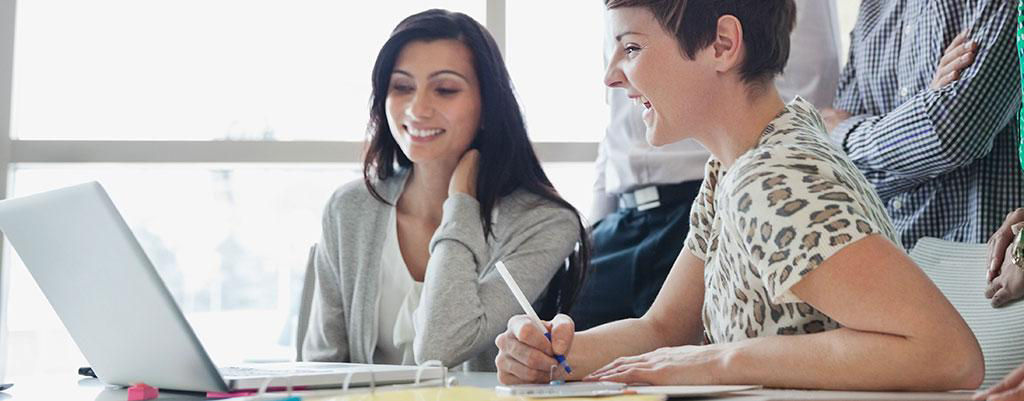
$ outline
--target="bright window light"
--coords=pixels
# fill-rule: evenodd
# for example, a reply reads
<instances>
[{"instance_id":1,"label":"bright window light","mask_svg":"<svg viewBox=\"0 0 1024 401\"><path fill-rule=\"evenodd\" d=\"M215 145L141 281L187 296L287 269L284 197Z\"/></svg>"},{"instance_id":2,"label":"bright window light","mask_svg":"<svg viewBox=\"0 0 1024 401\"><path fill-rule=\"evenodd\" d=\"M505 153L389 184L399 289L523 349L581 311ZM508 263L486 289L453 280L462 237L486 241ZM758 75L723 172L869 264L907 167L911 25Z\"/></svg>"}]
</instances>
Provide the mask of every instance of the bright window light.
<instances>
[{"instance_id":1,"label":"bright window light","mask_svg":"<svg viewBox=\"0 0 1024 401\"><path fill-rule=\"evenodd\" d=\"M609 117L605 101L603 46L604 42L604 7L601 1L511 1L507 2L507 59L512 79L518 93L532 141L547 141L594 142L602 140Z\"/></svg>"},{"instance_id":2,"label":"bright window light","mask_svg":"<svg viewBox=\"0 0 1024 401\"><path fill-rule=\"evenodd\" d=\"M464 12L483 23L485 2L478 0L453 0L362 2L323 0L189 0L161 1L111 0L82 1L62 0L18 1L14 60L13 137L26 139L295 140L363 140L367 122L371 70L378 51L398 22L416 12L437 7Z\"/></svg>"}]
</instances>

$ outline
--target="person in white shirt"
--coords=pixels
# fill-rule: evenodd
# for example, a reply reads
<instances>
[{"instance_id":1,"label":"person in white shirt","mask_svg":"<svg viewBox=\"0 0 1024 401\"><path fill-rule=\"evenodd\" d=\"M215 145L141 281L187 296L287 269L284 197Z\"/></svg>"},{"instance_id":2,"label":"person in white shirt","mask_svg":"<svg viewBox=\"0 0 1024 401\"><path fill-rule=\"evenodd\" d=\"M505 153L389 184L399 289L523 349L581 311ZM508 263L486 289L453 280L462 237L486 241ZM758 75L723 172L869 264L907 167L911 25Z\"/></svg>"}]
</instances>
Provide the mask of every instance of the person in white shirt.
<instances>
[{"instance_id":1,"label":"person in white shirt","mask_svg":"<svg viewBox=\"0 0 1024 401\"><path fill-rule=\"evenodd\" d=\"M642 316L651 305L686 237L691 204L697 194L710 153L696 141L692 139L657 147L649 145L647 130L641 118L643 107L628 100L623 89L607 89L607 99L611 113L610 123L600 147L596 167L597 172L590 220L596 223L593 228L594 252L590 271L572 314L578 329L585 329L611 321ZM797 18L791 37L791 51L785 71L775 82L781 96L787 102L798 95L818 108L832 105L840 73L840 53L838 19L834 0L796 0ZM609 38L606 54L615 49L615 43Z\"/></svg>"}]
</instances>

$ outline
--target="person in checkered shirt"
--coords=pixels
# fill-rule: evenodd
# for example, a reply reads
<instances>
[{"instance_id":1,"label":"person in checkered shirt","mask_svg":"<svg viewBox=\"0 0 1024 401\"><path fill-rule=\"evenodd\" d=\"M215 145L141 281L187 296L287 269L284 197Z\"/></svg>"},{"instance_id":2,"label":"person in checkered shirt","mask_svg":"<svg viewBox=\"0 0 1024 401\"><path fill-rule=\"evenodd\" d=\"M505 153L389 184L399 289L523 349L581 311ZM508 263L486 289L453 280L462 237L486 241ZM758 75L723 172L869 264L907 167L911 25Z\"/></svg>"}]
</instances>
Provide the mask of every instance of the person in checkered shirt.
<instances>
[{"instance_id":1,"label":"person in checkered shirt","mask_svg":"<svg viewBox=\"0 0 1024 401\"><path fill-rule=\"evenodd\" d=\"M1009 0L863 0L851 38L850 56L841 78L834 109L822 110L832 138L847 153L880 195L905 248L910 250L921 237L936 237L959 242L983 243L1001 224L1006 213L1024 203L1024 175L1018 167L1019 127L1015 119L1020 102L1014 41L1016 6ZM952 67L938 86L932 77L941 70L943 56L954 42L965 52L950 61L971 64L961 71Z\"/></svg>"}]
</instances>

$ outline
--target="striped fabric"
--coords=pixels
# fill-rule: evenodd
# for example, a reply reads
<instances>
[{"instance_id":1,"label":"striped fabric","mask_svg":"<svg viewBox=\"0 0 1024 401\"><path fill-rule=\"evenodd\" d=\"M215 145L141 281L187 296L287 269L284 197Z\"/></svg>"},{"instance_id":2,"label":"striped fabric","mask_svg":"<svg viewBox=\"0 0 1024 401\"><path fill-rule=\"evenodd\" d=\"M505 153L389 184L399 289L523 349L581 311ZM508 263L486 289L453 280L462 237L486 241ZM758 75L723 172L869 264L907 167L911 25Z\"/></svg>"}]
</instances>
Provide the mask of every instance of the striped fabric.
<instances>
[{"instance_id":1,"label":"striped fabric","mask_svg":"<svg viewBox=\"0 0 1024 401\"><path fill-rule=\"evenodd\" d=\"M998 309L993 308L985 297L987 256L986 245L958 243L932 238L921 238L909 256L921 267L964 318L977 337L983 351L986 368L985 379L982 388L986 388L996 383L1018 366L1024 363L1024 302L1019 301Z\"/></svg>"},{"instance_id":2,"label":"striped fabric","mask_svg":"<svg viewBox=\"0 0 1024 401\"><path fill-rule=\"evenodd\" d=\"M1024 175L1019 167L1017 151L1020 141L1017 118L1020 102L1018 59L1015 53L1016 4L1007 0L864 0L851 37L850 58L841 78L835 106L854 115L834 129L833 136L877 190L906 248L910 250L918 239L927 236L962 242L984 243L1011 210L1024 205ZM965 28L971 28L971 38L980 45L976 60L958 80L934 92L928 88L946 45Z\"/></svg>"}]
</instances>

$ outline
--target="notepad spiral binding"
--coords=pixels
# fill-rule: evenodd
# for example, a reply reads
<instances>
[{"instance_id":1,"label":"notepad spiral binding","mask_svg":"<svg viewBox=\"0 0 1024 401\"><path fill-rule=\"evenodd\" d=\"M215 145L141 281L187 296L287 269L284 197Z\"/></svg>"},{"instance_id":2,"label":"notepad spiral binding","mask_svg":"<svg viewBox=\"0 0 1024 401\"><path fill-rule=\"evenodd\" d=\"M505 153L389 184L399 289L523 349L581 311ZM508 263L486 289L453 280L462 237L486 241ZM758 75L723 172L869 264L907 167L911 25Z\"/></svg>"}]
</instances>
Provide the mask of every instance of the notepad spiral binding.
<instances>
[{"instance_id":1,"label":"notepad spiral binding","mask_svg":"<svg viewBox=\"0 0 1024 401\"><path fill-rule=\"evenodd\" d=\"M448 377L448 369L439 360L429 360L418 366L414 382L410 384L399 384L385 386L388 390L417 388L438 386L447 388L456 384L456 377ZM328 397L336 395L345 395L362 392L374 393L377 388L374 369L368 365L366 370L370 375L370 384L369 388L349 389L351 383L352 375L359 372L348 372L342 382L341 390L335 392L323 391L318 391L317 397ZM271 381L281 381L281 377L269 378L263 382L258 391L250 400L279 400L283 397L281 392L269 392ZM442 368L442 379L439 384L435 381L422 381L422 375L425 368ZM293 397L292 376L284 376L286 390L283 395L287 398Z\"/></svg>"}]
</instances>

